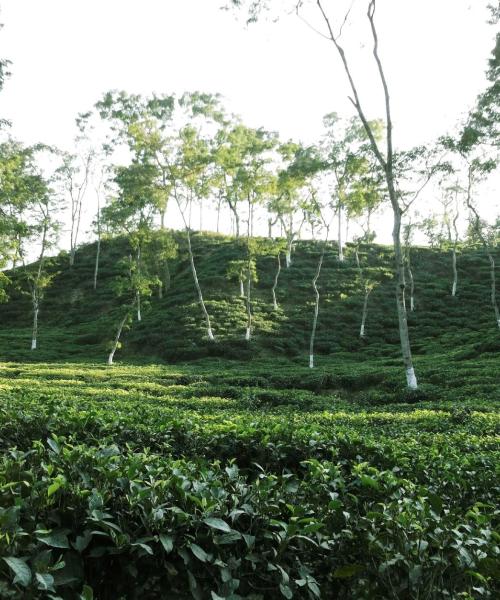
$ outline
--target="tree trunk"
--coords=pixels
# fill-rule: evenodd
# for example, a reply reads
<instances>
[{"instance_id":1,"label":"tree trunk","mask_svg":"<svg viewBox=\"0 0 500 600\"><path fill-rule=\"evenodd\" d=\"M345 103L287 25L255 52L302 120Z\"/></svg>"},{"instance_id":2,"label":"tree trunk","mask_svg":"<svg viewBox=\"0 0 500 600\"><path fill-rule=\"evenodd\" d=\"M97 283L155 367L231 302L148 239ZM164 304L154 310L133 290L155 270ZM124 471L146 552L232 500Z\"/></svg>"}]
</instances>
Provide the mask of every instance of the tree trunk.
<instances>
[{"instance_id":1,"label":"tree trunk","mask_svg":"<svg viewBox=\"0 0 500 600\"><path fill-rule=\"evenodd\" d=\"M394 198L393 205L394 224L393 225L393 241L395 258L396 300L400 340L403 359L406 375L408 389L417 389L418 385L413 365L409 336L405 298L405 287L406 289L404 257L402 249L400 236L401 224L401 209L397 206L396 193L392 184L389 192L392 198Z\"/></svg>"},{"instance_id":2,"label":"tree trunk","mask_svg":"<svg viewBox=\"0 0 500 600\"><path fill-rule=\"evenodd\" d=\"M365 338L365 331L367 315L369 294L370 294L371 290L368 286L366 280L365 280L363 271L359 257L359 248L357 245L355 248L355 258L361 284L364 289L364 299L362 313L362 318L360 328L360 338Z\"/></svg>"},{"instance_id":3,"label":"tree trunk","mask_svg":"<svg viewBox=\"0 0 500 600\"><path fill-rule=\"evenodd\" d=\"M249 341L251 337L252 318L251 303L251 275L250 268L249 266L248 278L246 284L247 290L246 297L247 319L247 323L245 337L245 341Z\"/></svg>"},{"instance_id":4,"label":"tree trunk","mask_svg":"<svg viewBox=\"0 0 500 600\"><path fill-rule=\"evenodd\" d=\"M136 293L137 315L137 319L139 322L142 320L141 313L141 300L140 293L137 289ZM137 266L139 278L141 275L141 271L142 267L141 262L141 246L139 243L137 251Z\"/></svg>"},{"instance_id":5,"label":"tree trunk","mask_svg":"<svg viewBox=\"0 0 500 600\"><path fill-rule=\"evenodd\" d=\"M273 285L272 290L273 302L273 306L274 310L278 310L278 305L276 296L276 292L278 281L280 275L281 269L281 262L280 253L279 251L277 255L277 259L278 267L275 276Z\"/></svg>"},{"instance_id":6,"label":"tree trunk","mask_svg":"<svg viewBox=\"0 0 500 600\"><path fill-rule=\"evenodd\" d=\"M370 289L365 287L365 291L363 307L361 324L360 329L360 338L364 338L365 336L365 328L367 316L368 305L368 301L370 293Z\"/></svg>"},{"instance_id":7,"label":"tree trunk","mask_svg":"<svg viewBox=\"0 0 500 600\"><path fill-rule=\"evenodd\" d=\"M107 364L112 366L114 356L119 344L119 343L123 328L128 318L129 313L127 312L120 323L112 348L108 357Z\"/></svg>"},{"instance_id":8,"label":"tree trunk","mask_svg":"<svg viewBox=\"0 0 500 600\"><path fill-rule=\"evenodd\" d=\"M71 268L74 264L75 256L76 252L76 248L73 246L70 251L69 260L69 265Z\"/></svg>"},{"instance_id":9,"label":"tree trunk","mask_svg":"<svg viewBox=\"0 0 500 600\"><path fill-rule=\"evenodd\" d=\"M221 208L222 198L219 196L218 200L217 211L216 231L218 234L220 231L220 218Z\"/></svg>"},{"instance_id":10,"label":"tree trunk","mask_svg":"<svg viewBox=\"0 0 500 600\"><path fill-rule=\"evenodd\" d=\"M186 229L188 245L188 251L190 260L190 264L194 282L197 291L200 304L206 322L207 336L210 341L216 341L212 330L210 318L203 298L202 291L200 286L194 261L194 257L192 249L190 230L188 226Z\"/></svg>"},{"instance_id":11,"label":"tree trunk","mask_svg":"<svg viewBox=\"0 0 500 600\"><path fill-rule=\"evenodd\" d=\"M33 308L33 322L32 331L31 350L37 349L37 344L38 322L39 304L36 296L36 292L33 292L32 296Z\"/></svg>"},{"instance_id":12,"label":"tree trunk","mask_svg":"<svg viewBox=\"0 0 500 600\"><path fill-rule=\"evenodd\" d=\"M228 204L228 205L234 216L235 232L236 237L239 238L240 236L240 225L239 216L237 212L236 207L231 201L227 200Z\"/></svg>"},{"instance_id":13,"label":"tree trunk","mask_svg":"<svg viewBox=\"0 0 500 600\"><path fill-rule=\"evenodd\" d=\"M252 269L252 264L250 248L250 238L252 234L253 224L253 205L251 201L250 195L248 195L248 211L247 234L247 261L248 259L247 268L246 293L247 326L246 329L245 340L249 341L251 337L252 318L251 301L251 291Z\"/></svg>"},{"instance_id":14,"label":"tree trunk","mask_svg":"<svg viewBox=\"0 0 500 600\"><path fill-rule=\"evenodd\" d=\"M357 111L369 139L371 147L377 160L384 171L389 196L394 215L393 232L393 239L395 259L396 300L401 347L408 388L417 389L417 381L413 365L410 344L404 295L405 289L404 260L402 251L400 234L401 226L401 209L395 188L393 164L394 158L392 132L393 127L391 114L390 97L387 82L378 51L378 36L374 20L376 0L369 0L367 16L369 21L373 39L373 54L377 67L384 94L386 115L386 155L384 159L376 140L372 129L364 113L356 85L352 76L345 52L333 30L328 17L323 7L321 0L317 0L317 5L328 29L329 37L336 48L345 70L352 92L351 101Z\"/></svg>"},{"instance_id":15,"label":"tree trunk","mask_svg":"<svg viewBox=\"0 0 500 600\"><path fill-rule=\"evenodd\" d=\"M137 291L136 294L137 314L137 318L138 322L141 322L142 319L141 314L141 300L139 291Z\"/></svg>"},{"instance_id":16,"label":"tree trunk","mask_svg":"<svg viewBox=\"0 0 500 600\"><path fill-rule=\"evenodd\" d=\"M454 247L452 250L452 262L453 278L452 289L451 293L452 297L456 297L458 279L457 262L456 248Z\"/></svg>"},{"instance_id":17,"label":"tree trunk","mask_svg":"<svg viewBox=\"0 0 500 600\"><path fill-rule=\"evenodd\" d=\"M292 252L293 236L288 236L287 239L287 243L285 261L286 268L290 268L292 261L291 254Z\"/></svg>"},{"instance_id":18,"label":"tree trunk","mask_svg":"<svg viewBox=\"0 0 500 600\"><path fill-rule=\"evenodd\" d=\"M99 268L99 264L101 245L101 243L100 234L97 241L96 257L95 262L94 272L93 283L93 289L96 290L97 286L98 272Z\"/></svg>"},{"instance_id":19,"label":"tree trunk","mask_svg":"<svg viewBox=\"0 0 500 600\"><path fill-rule=\"evenodd\" d=\"M313 322L310 339L309 352L309 368L314 368L314 347L318 316L319 314L319 304L320 296L319 291L317 287L317 281L320 275L325 253L326 250L327 240L325 239L320 257L318 263L315 275L313 279L312 284L315 295L315 306L314 311Z\"/></svg>"},{"instance_id":20,"label":"tree trunk","mask_svg":"<svg viewBox=\"0 0 500 600\"><path fill-rule=\"evenodd\" d=\"M244 284L243 279L241 279L239 280L240 288L240 297L244 298L245 296L244 288Z\"/></svg>"},{"instance_id":21,"label":"tree trunk","mask_svg":"<svg viewBox=\"0 0 500 600\"><path fill-rule=\"evenodd\" d=\"M407 264L408 274L410 282L410 312L414 312L415 308L414 295L414 278L413 276L411 264L409 256L408 255L408 260Z\"/></svg>"},{"instance_id":22,"label":"tree trunk","mask_svg":"<svg viewBox=\"0 0 500 600\"><path fill-rule=\"evenodd\" d=\"M339 203L338 208L338 260L343 263L344 259L343 246L342 231L342 215L343 207L342 203Z\"/></svg>"}]
</instances>

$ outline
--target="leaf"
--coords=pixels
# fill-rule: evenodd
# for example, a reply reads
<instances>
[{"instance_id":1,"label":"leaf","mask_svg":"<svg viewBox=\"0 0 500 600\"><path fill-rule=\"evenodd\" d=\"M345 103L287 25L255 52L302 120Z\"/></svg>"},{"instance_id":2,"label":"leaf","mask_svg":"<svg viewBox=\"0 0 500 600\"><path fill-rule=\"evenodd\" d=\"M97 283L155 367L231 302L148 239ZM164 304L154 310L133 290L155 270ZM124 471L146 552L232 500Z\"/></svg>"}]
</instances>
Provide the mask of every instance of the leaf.
<instances>
[{"instance_id":1,"label":"leaf","mask_svg":"<svg viewBox=\"0 0 500 600\"><path fill-rule=\"evenodd\" d=\"M200 588L196 579L190 570L188 570L188 578L190 590L192 595L195 600L202 600L202 596L201 593Z\"/></svg>"},{"instance_id":2,"label":"leaf","mask_svg":"<svg viewBox=\"0 0 500 600\"><path fill-rule=\"evenodd\" d=\"M60 548L70 548L68 540L67 535L62 532L55 531L48 534L40 535L37 536L37 539L51 547Z\"/></svg>"},{"instance_id":3,"label":"leaf","mask_svg":"<svg viewBox=\"0 0 500 600\"><path fill-rule=\"evenodd\" d=\"M19 582L22 586L27 587L31 582L32 576L31 571L29 567L24 560L16 557L3 557L4 562L5 561L15 574L15 577L13 583Z\"/></svg>"},{"instance_id":4,"label":"leaf","mask_svg":"<svg viewBox=\"0 0 500 600\"><path fill-rule=\"evenodd\" d=\"M205 525L206 524L210 527L228 533L232 532L231 531L231 529L229 525L223 520L219 518L208 518L204 519L204 521Z\"/></svg>"},{"instance_id":5,"label":"leaf","mask_svg":"<svg viewBox=\"0 0 500 600\"><path fill-rule=\"evenodd\" d=\"M80 553L84 551L88 546L92 538L92 532L85 530L83 536L77 536L75 542L72 543L73 547Z\"/></svg>"},{"instance_id":6,"label":"leaf","mask_svg":"<svg viewBox=\"0 0 500 600\"><path fill-rule=\"evenodd\" d=\"M173 549L173 538L170 536L166 534L160 534L159 537L160 541L164 548L167 553L170 553Z\"/></svg>"},{"instance_id":7,"label":"leaf","mask_svg":"<svg viewBox=\"0 0 500 600\"><path fill-rule=\"evenodd\" d=\"M93 600L94 598L93 591L91 587L87 585L84 585L82 591L80 595L80 600Z\"/></svg>"},{"instance_id":8,"label":"leaf","mask_svg":"<svg viewBox=\"0 0 500 600\"><path fill-rule=\"evenodd\" d=\"M55 493L60 488L62 484L61 481L57 480L56 480L48 487L47 492L47 496L49 497Z\"/></svg>"},{"instance_id":9,"label":"leaf","mask_svg":"<svg viewBox=\"0 0 500 600\"><path fill-rule=\"evenodd\" d=\"M54 582L54 578L51 574L47 573L36 573L36 578L39 583L38 589L46 591L55 591L53 586Z\"/></svg>"},{"instance_id":10,"label":"leaf","mask_svg":"<svg viewBox=\"0 0 500 600\"><path fill-rule=\"evenodd\" d=\"M380 485L378 481L371 477L367 475L361 475L360 477L360 481L362 485L366 487L370 487L374 489L379 489Z\"/></svg>"},{"instance_id":11,"label":"leaf","mask_svg":"<svg viewBox=\"0 0 500 600\"><path fill-rule=\"evenodd\" d=\"M290 587L289 586L282 583L280 583L279 587L282 595L289 600L293 598L293 593Z\"/></svg>"},{"instance_id":12,"label":"leaf","mask_svg":"<svg viewBox=\"0 0 500 600\"><path fill-rule=\"evenodd\" d=\"M131 543L131 546L134 547L138 547L144 550L147 554L152 555L154 554L152 548L147 544L141 542L137 542L135 543Z\"/></svg>"},{"instance_id":13,"label":"leaf","mask_svg":"<svg viewBox=\"0 0 500 600\"><path fill-rule=\"evenodd\" d=\"M193 553L199 560L203 562L207 562L209 558L209 556L201 547L194 543L190 544L190 548Z\"/></svg>"},{"instance_id":14,"label":"leaf","mask_svg":"<svg viewBox=\"0 0 500 600\"><path fill-rule=\"evenodd\" d=\"M47 438L47 443L53 451L57 454L59 454L60 453L60 449L59 445L56 440L55 440L51 438Z\"/></svg>"},{"instance_id":15,"label":"leaf","mask_svg":"<svg viewBox=\"0 0 500 600\"><path fill-rule=\"evenodd\" d=\"M315 597L320 598L321 598L321 592L319 587L315 581L309 581L308 583L308 587Z\"/></svg>"}]
</instances>

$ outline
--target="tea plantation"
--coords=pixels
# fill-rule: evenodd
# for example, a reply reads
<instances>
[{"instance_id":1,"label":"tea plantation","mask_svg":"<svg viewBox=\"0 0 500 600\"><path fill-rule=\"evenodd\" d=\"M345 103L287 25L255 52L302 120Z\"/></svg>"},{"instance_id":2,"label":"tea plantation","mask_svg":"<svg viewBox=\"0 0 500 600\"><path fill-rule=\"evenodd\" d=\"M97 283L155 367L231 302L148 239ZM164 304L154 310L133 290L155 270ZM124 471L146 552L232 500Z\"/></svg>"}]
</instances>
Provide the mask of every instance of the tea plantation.
<instances>
[{"instance_id":1,"label":"tea plantation","mask_svg":"<svg viewBox=\"0 0 500 600\"><path fill-rule=\"evenodd\" d=\"M405 392L397 338L392 281L383 282L372 294L365 341L358 337L362 298L357 288L352 257L339 265L331 248L319 283L322 295L318 331L318 368L308 370L306 359L313 301L311 283L319 248L312 242L299 242L291 269L284 270L278 289L279 311L273 311L269 298L275 263L267 256L258 261L259 280L255 287L255 334L249 344L243 341L245 313L236 285L224 277L227 261L238 256L239 245L228 237L196 237L200 279L214 320L215 345L203 340L203 324L183 251L171 266L171 288L163 299L152 298L140 323L134 323L125 336L116 366L105 366L106 344L113 337L119 305L110 288L119 240L104 245L102 277L95 293L91 282L93 246L82 248L71 271L64 255L52 259L52 269L58 273L42 304L39 351L29 352L29 303L14 272L9 304L3 305L0 327L0 599L61 598L65 600L178 599L463 599L498 598L500 593L500 443L500 339L488 300L488 264L479 251L464 251L460 258L459 298L449 298L449 256L430 249L415 249L416 311L409 316L420 390ZM388 248L367 245L363 255L375 271L391 263Z\"/></svg>"}]
</instances>

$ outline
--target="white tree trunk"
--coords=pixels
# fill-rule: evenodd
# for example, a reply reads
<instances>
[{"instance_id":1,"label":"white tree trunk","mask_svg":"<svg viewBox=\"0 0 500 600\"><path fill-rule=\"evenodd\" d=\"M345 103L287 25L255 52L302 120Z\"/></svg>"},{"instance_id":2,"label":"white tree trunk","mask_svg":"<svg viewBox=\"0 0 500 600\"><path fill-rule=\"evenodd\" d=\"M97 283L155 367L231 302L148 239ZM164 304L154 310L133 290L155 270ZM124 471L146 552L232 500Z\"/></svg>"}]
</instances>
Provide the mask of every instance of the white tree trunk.
<instances>
[{"instance_id":1,"label":"white tree trunk","mask_svg":"<svg viewBox=\"0 0 500 600\"><path fill-rule=\"evenodd\" d=\"M338 260L342 263L344 260L343 246L342 231L342 217L343 205L340 203L338 207Z\"/></svg>"},{"instance_id":2,"label":"white tree trunk","mask_svg":"<svg viewBox=\"0 0 500 600\"><path fill-rule=\"evenodd\" d=\"M401 245L400 233L401 227L401 211L394 200L393 205L394 224L393 229L393 239L395 259L396 299L400 340L404 365L406 370L407 384L408 388L416 390L418 386L413 364L409 336L405 298L405 289L406 285L405 278L405 269L404 258ZM392 192L395 198L395 190L392 188Z\"/></svg>"},{"instance_id":3,"label":"white tree trunk","mask_svg":"<svg viewBox=\"0 0 500 600\"><path fill-rule=\"evenodd\" d=\"M188 249L190 260L190 264L194 282L197 291L200 304L206 322L207 334L209 341L216 341L212 330L210 318L203 297L202 291L199 282L195 265L194 261L194 257L192 249L190 231L189 227L186 227L187 238L188 244Z\"/></svg>"},{"instance_id":4,"label":"white tree trunk","mask_svg":"<svg viewBox=\"0 0 500 600\"><path fill-rule=\"evenodd\" d=\"M37 342L38 322L38 316L39 310L37 298L33 298L33 322L32 331L31 350L37 349Z\"/></svg>"},{"instance_id":5,"label":"white tree trunk","mask_svg":"<svg viewBox=\"0 0 500 600\"><path fill-rule=\"evenodd\" d=\"M107 364L112 366L113 362L114 356L119 344L121 334L124 326L127 320L129 312L128 314L127 312L120 323L112 348L108 356Z\"/></svg>"},{"instance_id":6,"label":"white tree trunk","mask_svg":"<svg viewBox=\"0 0 500 600\"><path fill-rule=\"evenodd\" d=\"M314 347L318 316L319 312L319 304L320 296L319 291L317 287L317 281L320 275L321 270L324 258L326 247L326 239L321 253L318 263L316 272L312 282L312 284L315 296L315 304L312 328L311 333L310 339L309 356L309 367L314 369Z\"/></svg>"},{"instance_id":7,"label":"white tree trunk","mask_svg":"<svg viewBox=\"0 0 500 600\"><path fill-rule=\"evenodd\" d=\"M361 338L365 337L365 329L367 316L368 302L370 291L369 289L365 289L365 293L363 307L361 324L360 329L360 336Z\"/></svg>"},{"instance_id":8,"label":"white tree trunk","mask_svg":"<svg viewBox=\"0 0 500 600\"><path fill-rule=\"evenodd\" d=\"M37 347L37 339L38 317L38 310L37 308L34 312L33 319L33 326L32 335L31 346L31 350L35 350Z\"/></svg>"},{"instance_id":9,"label":"white tree trunk","mask_svg":"<svg viewBox=\"0 0 500 600\"><path fill-rule=\"evenodd\" d=\"M409 257L407 266L408 270L408 274L410 282L410 312L414 312L415 308L414 293L414 280L411 265Z\"/></svg>"},{"instance_id":10,"label":"white tree trunk","mask_svg":"<svg viewBox=\"0 0 500 600\"><path fill-rule=\"evenodd\" d=\"M278 281L280 275L281 269L281 263L280 252L278 252L277 259L278 264L278 268L276 272L272 289L273 305L274 310L278 310L278 305L277 301L276 292Z\"/></svg>"},{"instance_id":11,"label":"white tree trunk","mask_svg":"<svg viewBox=\"0 0 500 600\"><path fill-rule=\"evenodd\" d=\"M239 284L240 282L240 297L244 298L245 296L244 288L244 284L243 279L240 279Z\"/></svg>"},{"instance_id":12,"label":"white tree trunk","mask_svg":"<svg viewBox=\"0 0 500 600\"><path fill-rule=\"evenodd\" d=\"M414 390L418 389L418 386L416 377L415 372L413 367L411 367L406 369L406 373L407 385L408 388Z\"/></svg>"},{"instance_id":13,"label":"white tree trunk","mask_svg":"<svg viewBox=\"0 0 500 600\"><path fill-rule=\"evenodd\" d=\"M140 295L138 291L136 294L137 312L137 319L140 323L142 319L141 312L141 308Z\"/></svg>"},{"instance_id":14,"label":"white tree trunk","mask_svg":"<svg viewBox=\"0 0 500 600\"><path fill-rule=\"evenodd\" d=\"M456 296L458 280L457 261L456 249L454 248L453 247L452 254L452 261L453 277L452 290L451 294L453 298Z\"/></svg>"},{"instance_id":15,"label":"white tree trunk","mask_svg":"<svg viewBox=\"0 0 500 600\"><path fill-rule=\"evenodd\" d=\"M100 234L97 241L97 246L95 264L94 270L93 285L93 289L96 290L97 286L98 272L99 268L99 264L101 245L101 243Z\"/></svg>"}]
</instances>

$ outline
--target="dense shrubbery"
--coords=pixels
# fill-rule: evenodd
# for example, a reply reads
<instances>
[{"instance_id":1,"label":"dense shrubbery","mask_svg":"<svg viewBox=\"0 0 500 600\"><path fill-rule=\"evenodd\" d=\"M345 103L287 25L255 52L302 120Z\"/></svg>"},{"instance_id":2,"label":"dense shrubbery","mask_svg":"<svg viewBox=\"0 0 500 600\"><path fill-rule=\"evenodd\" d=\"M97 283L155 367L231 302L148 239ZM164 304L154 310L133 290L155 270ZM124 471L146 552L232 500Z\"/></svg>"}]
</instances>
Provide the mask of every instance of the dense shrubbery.
<instances>
[{"instance_id":1,"label":"dense shrubbery","mask_svg":"<svg viewBox=\"0 0 500 600\"><path fill-rule=\"evenodd\" d=\"M3 457L0 467L0 597L85 599L152 598L247 599L296 598L494 598L499 591L498 478L494 475L500 461L498 438L500 420L495 402L437 400L395 404L366 401L367 389L330 391L332 382L320 374L299 373L288 378L285 366L274 372L261 366L250 369L135 367L102 368L83 365L51 366L6 365L1 389L0 440ZM394 399L389 370L385 384L389 401Z\"/></svg>"}]
</instances>

